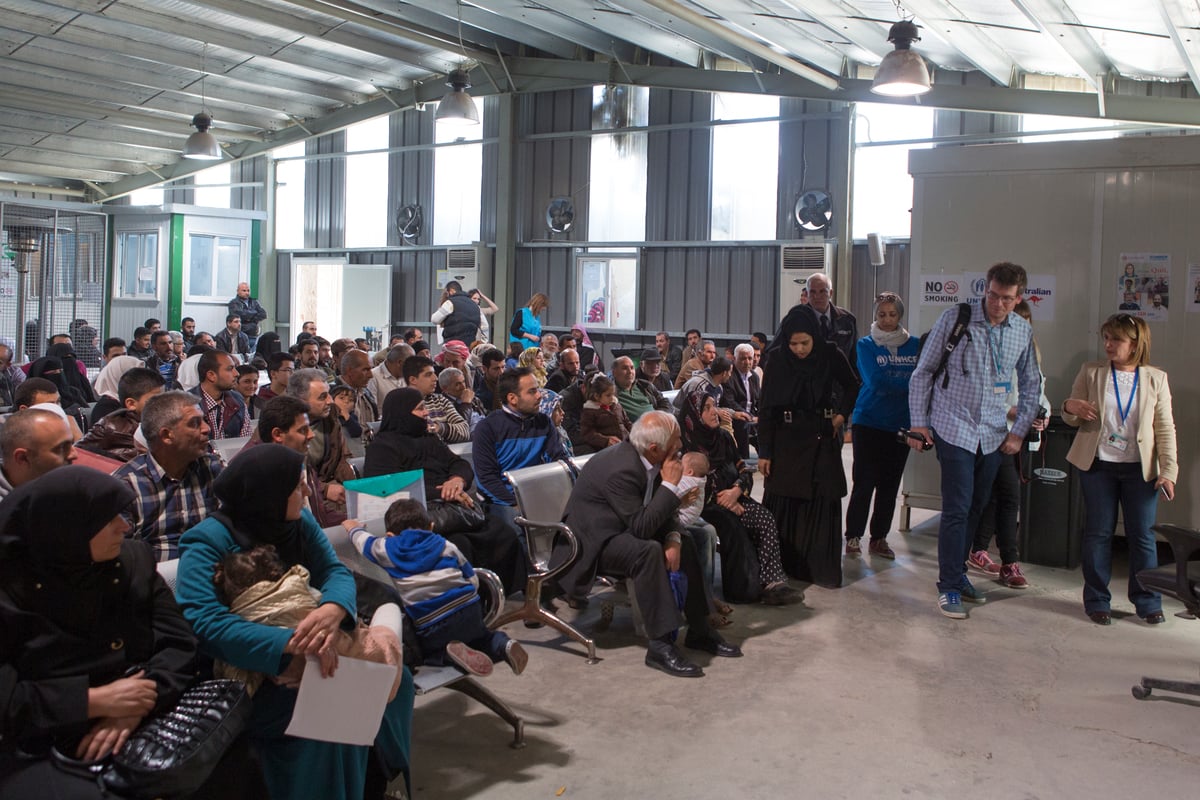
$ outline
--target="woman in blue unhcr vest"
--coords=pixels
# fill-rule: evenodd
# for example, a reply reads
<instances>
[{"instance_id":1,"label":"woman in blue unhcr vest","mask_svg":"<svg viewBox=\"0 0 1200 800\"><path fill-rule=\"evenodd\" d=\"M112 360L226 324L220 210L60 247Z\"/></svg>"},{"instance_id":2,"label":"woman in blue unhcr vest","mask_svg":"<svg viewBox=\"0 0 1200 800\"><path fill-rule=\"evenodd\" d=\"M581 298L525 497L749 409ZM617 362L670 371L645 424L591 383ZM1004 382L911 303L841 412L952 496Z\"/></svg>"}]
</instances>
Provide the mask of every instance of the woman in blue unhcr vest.
<instances>
[{"instance_id":1,"label":"woman in blue unhcr vest","mask_svg":"<svg viewBox=\"0 0 1200 800\"><path fill-rule=\"evenodd\" d=\"M909 427L908 390L910 377L918 362L920 339L910 335L900 323L904 315L904 303L898 294L883 291L876 299L870 333L856 342L857 366L862 385L853 414L853 487L848 505L845 531L847 556L861 554L860 540L866 529L872 494L876 497L870 527L869 553L892 560L896 556L887 543L897 494L909 451L908 444L897 440L897 431Z\"/></svg>"}]
</instances>

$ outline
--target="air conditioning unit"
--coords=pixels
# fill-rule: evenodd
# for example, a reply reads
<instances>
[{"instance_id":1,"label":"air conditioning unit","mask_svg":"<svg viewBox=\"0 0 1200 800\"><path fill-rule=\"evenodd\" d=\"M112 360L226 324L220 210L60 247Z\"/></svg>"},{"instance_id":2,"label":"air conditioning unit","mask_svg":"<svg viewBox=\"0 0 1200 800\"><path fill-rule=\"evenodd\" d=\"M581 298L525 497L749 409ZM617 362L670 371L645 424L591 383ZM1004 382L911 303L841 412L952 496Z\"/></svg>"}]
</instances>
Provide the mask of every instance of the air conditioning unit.
<instances>
[{"instance_id":1,"label":"air conditioning unit","mask_svg":"<svg viewBox=\"0 0 1200 800\"><path fill-rule=\"evenodd\" d=\"M808 278L819 272L830 273L833 268L836 249L836 241L783 244L780 249L779 313L780 319L791 308L800 302L802 293L807 287Z\"/></svg>"},{"instance_id":2,"label":"air conditioning unit","mask_svg":"<svg viewBox=\"0 0 1200 800\"><path fill-rule=\"evenodd\" d=\"M492 277L493 251L481 242L468 247L451 247L446 250L446 267L435 272L435 291L439 296L447 283L452 280L458 281L464 290L479 288L490 297L493 288L491 285Z\"/></svg>"}]
</instances>

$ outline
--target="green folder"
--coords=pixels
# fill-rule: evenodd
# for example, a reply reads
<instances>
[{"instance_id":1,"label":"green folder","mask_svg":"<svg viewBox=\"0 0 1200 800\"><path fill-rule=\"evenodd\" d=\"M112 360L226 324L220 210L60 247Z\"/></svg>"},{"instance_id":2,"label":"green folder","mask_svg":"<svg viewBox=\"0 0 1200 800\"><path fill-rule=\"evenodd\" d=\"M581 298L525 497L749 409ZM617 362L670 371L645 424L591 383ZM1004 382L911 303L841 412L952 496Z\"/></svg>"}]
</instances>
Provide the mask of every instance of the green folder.
<instances>
[{"instance_id":1,"label":"green folder","mask_svg":"<svg viewBox=\"0 0 1200 800\"><path fill-rule=\"evenodd\" d=\"M347 512L350 517L364 521L383 517L391 503L399 499L413 499L425 506L424 471L420 469L348 481L344 483L347 500Z\"/></svg>"}]
</instances>

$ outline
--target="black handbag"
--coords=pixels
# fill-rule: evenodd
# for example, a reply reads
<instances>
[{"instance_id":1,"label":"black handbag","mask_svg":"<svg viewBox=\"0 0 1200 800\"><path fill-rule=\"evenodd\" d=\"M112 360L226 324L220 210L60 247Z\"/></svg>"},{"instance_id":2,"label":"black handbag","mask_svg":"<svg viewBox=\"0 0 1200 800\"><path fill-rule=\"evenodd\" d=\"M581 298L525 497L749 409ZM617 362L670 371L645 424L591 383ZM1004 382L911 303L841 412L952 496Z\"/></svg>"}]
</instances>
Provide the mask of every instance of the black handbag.
<instances>
[{"instance_id":1,"label":"black handbag","mask_svg":"<svg viewBox=\"0 0 1200 800\"><path fill-rule=\"evenodd\" d=\"M56 748L52 752L53 763L63 771L95 780L102 793L137 799L186 797L198 790L209 777L227 749L242 731L251 714L252 702L243 682L231 680L209 680L195 684L184 692L173 709L144 721L117 752L99 761L87 762L67 757Z\"/></svg>"},{"instance_id":2,"label":"black handbag","mask_svg":"<svg viewBox=\"0 0 1200 800\"><path fill-rule=\"evenodd\" d=\"M459 533L475 532L481 530L486 523L485 515L478 506L470 508L462 504L440 500L428 500L426 509L431 523L431 530L443 536Z\"/></svg>"}]
</instances>

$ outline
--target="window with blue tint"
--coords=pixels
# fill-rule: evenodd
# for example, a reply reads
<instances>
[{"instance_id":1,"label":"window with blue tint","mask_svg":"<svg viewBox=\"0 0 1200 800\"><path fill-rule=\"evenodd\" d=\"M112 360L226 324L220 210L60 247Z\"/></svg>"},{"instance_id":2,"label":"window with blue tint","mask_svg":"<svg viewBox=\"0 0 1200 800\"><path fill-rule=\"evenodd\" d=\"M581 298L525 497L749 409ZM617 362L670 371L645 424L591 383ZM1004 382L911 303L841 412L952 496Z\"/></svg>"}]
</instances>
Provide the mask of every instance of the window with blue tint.
<instances>
[{"instance_id":1,"label":"window with blue tint","mask_svg":"<svg viewBox=\"0 0 1200 800\"><path fill-rule=\"evenodd\" d=\"M779 124L776 120L735 125L717 125L712 130L712 194L711 239L716 240L760 240L776 238L776 216L779 144ZM780 115L778 97L733 93L714 93L713 116L715 120L761 119Z\"/></svg>"},{"instance_id":2,"label":"window with blue tint","mask_svg":"<svg viewBox=\"0 0 1200 800\"><path fill-rule=\"evenodd\" d=\"M243 256L247 242L242 238L193 233L188 236L189 257L188 262L188 299L202 301L215 299L225 301L236 294L237 284L245 279L245 262Z\"/></svg>"},{"instance_id":3,"label":"window with blue tint","mask_svg":"<svg viewBox=\"0 0 1200 800\"><path fill-rule=\"evenodd\" d=\"M117 237L117 296L127 298L157 298L159 254L157 232L145 231L143 232L120 232Z\"/></svg>"},{"instance_id":4,"label":"window with blue tint","mask_svg":"<svg viewBox=\"0 0 1200 800\"><path fill-rule=\"evenodd\" d=\"M389 116L382 116L349 126L346 130L346 148L345 247L386 247L389 215L388 202L388 174Z\"/></svg>"},{"instance_id":5,"label":"window with blue tint","mask_svg":"<svg viewBox=\"0 0 1200 800\"><path fill-rule=\"evenodd\" d=\"M592 130L614 132L593 135L591 140L589 196L588 240L598 242L641 241L645 239L646 219L647 155L648 136L647 132L621 132L622 128L643 127L648 124L649 88L620 85L604 85L593 87Z\"/></svg>"},{"instance_id":6,"label":"window with blue tint","mask_svg":"<svg viewBox=\"0 0 1200 800\"><path fill-rule=\"evenodd\" d=\"M933 136L934 108L887 104L857 103L855 110L856 142L853 171L853 238L865 239L869 233L878 233L884 236L906 238L911 237L911 210L913 198L913 182L908 170L908 155L910 150L931 148L931 142L890 145L886 142L929 139Z\"/></svg>"},{"instance_id":7,"label":"window with blue tint","mask_svg":"<svg viewBox=\"0 0 1200 800\"><path fill-rule=\"evenodd\" d=\"M481 226L483 157L482 134L484 126L484 103L479 99L474 100L480 119L479 125L435 125L435 143L445 145L434 150L434 182L432 236L427 231L421 237L422 243L443 244L469 244L479 239ZM401 206L417 201L403 198ZM426 215L425 226L430 224Z\"/></svg>"}]
</instances>

